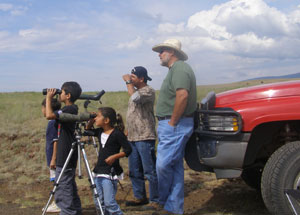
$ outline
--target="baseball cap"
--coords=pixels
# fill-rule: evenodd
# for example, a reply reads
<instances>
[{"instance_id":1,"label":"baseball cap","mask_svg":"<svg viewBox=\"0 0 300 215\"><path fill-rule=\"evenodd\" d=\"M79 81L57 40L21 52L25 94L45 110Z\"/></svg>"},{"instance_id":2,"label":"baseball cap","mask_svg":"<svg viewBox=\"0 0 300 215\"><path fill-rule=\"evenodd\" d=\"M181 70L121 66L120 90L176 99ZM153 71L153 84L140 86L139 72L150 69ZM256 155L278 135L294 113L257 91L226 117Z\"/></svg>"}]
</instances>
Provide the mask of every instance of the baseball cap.
<instances>
[{"instance_id":1,"label":"baseball cap","mask_svg":"<svg viewBox=\"0 0 300 215\"><path fill-rule=\"evenodd\" d=\"M148 76L147 71L144 67L140 66L138 66L134 67L131 71L131 73L135 75L139 78L144 77L145 80L147 80L151 81L152 79Z\"/></svg>"}]
</instances>

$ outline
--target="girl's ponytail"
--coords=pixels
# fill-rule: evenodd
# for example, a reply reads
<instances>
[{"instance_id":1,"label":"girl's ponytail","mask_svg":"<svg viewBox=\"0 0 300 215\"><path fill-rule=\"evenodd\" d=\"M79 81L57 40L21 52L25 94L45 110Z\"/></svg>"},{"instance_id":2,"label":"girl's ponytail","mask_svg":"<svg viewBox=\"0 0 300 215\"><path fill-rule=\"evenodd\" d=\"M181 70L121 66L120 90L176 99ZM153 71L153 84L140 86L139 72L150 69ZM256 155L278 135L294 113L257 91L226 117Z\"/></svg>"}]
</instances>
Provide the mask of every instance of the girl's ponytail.
<instances>
[{"instance_id":1,"label":"girl's ponytail","mask_svg":"<svg viewBox=\"0 0 300 215\"><path fill-rule=\"evenodd\" d=\"M122 117L120 114L116 114L116 112L113 108L109 107L100 107L99 110L103 116L103 117L108 118L109 118L110 122L110 126L112 127L116 127L118 129L122 132L124 132L125 128Z\"/></svg>"},{"instance_id":2,"label":"girl's ponytail","mask_svg":"<svg viewBox=\"0 0 300 215\"><path fill-rule=\"evenodd\" d=\"M116 128L118 129L122 132L124 132L125 127L124 124L122 117L120 114L117 114L116 117Z\"/></svg>"}]
</instances>

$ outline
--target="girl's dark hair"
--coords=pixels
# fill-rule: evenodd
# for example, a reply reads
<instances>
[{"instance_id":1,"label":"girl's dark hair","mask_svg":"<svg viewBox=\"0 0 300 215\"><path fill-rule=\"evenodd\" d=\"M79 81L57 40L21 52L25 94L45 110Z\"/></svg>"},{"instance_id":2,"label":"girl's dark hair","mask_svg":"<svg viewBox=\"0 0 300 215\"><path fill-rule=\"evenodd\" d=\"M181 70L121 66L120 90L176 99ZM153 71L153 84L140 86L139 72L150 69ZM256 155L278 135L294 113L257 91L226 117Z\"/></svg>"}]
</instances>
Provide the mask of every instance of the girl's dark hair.
<instances>
[{"instance_id":1,"label":"girl's dark hair","mask_svg":"<svg viewBox=\"0 0 300 215\"><path fill-rule=\"evenodd\" d=\"M124 132L125 127L123 121L122 116L120 114L116 114L116 112L113 108L109 107L100 107L98 110L101 112L102 116L109 119L110 121L110 126L118 129L123 132Z\"/></svg>"},{"instance_id":2,"label":"girl's dark hair","mask_svg":"<svg viewBox=\"0 0 300 215\"><path fill-rule=\"evenodd\" d=\"M61 103L55 98L54 97L51 101L51 106L53 111L55 111L60 110L61 106ZM45 98L42 102L42 106L46 107L46 100Z\"/></svg>"}]
</instances>

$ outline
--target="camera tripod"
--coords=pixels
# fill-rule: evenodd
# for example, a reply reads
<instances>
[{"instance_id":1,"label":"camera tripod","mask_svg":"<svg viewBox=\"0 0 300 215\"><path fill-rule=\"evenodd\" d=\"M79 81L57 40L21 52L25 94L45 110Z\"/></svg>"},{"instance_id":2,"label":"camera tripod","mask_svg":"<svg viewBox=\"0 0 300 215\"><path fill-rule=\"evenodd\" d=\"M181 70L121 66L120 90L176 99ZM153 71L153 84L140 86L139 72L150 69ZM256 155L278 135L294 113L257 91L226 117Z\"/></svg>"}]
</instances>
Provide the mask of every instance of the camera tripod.
<instances>
[{"instance_id":1,"label":"camera tripod","mask_svg":"<svg viewBox=\"0 0 300 215\"><path fill-rule=\"evenodd\" d=\"M88 140L87 140L86 144L90 145L94 145L92 146L96 149L95 150L98 158L99 153L97 148L98 146L94 136L88 136ZM81 160L80 145L78 145L78 178L81 179L83 178L81 170Z\"/></svg>"},{"instance_id":2,"label":"camera tripod","mask_svg":"<svg viewBox=\"0 0 300 215\"><path fill-rule=\"evenodd\" d=\"M98 146L94 136L88 136L88 140L87 143L88 145L92 144L95 149L97 156L98 158L99 153L97 148ZM81 179L82 179L81 166L81 158L80 147L78 144L78 178ZM90 100L88 99L84 102L84 106L85 112L89 112L88 111L87 109L89 104L90 104ZM85 126L84 122L83 124L82 122L82 126ZM100 99L99 102L100 103L101 103Z\"/></svg>"},{"instance_id":3,"label":"camera tripod","mask_svg":"<svg viewBox=\"0 0 300 215\"><path fill-rule=\"evenodd\" d=\"M80 151L79 150L78 152L79 154L81 150L82 155L85 165L88 175L91 186L90 186L93 192L94 196L94 198L97 202L100 209L101 215L104 215L103 209L102 209L100 200L93 177L89 164L86 153L84 147L86 143L81 141L82 133L80 126L80 123L76 123L76 127L75 132L76 141L72 143L72 146L67 158L59 175L56 182L55 183L52 191L51 191L49 199L45 207L44 207L42 215L46 215L45 214L53 196L54 196L56 190L62 176L77 146ZM99 212L96 206L96 209L97 215L99 215Z\"/></svg>"}]
</instances>

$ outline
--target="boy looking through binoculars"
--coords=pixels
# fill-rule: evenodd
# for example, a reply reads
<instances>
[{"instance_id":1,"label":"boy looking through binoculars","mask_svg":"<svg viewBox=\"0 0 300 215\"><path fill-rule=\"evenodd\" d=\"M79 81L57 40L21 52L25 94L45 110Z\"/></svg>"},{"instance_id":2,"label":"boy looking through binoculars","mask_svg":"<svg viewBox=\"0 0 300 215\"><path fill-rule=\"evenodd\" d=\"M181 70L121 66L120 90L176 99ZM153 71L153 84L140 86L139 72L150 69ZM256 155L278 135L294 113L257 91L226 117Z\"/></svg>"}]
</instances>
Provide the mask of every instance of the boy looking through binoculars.
<instances>
[{"instance_id":1,"label":"boy looking through binoculars","mask_svg":"<svg viewBox=\"0 0 300 215\"><path fill-rule=\"evenodd\" d=\"M60 102L64 103L65 105L62 109L55 111L51 108L51 102L53 98L56 93L56 89L52 88L47 90L46 101L46 118L49 120L56 119L59 124L58 129L59 136L58 137L57 153L56 164L55 181L57 181L57 177L60 175L63 166L72 147L72 143L76 141L74 134L76 122L63 122L59 121L59 114L63 113L78 114L78 107L74 104L81 94L82 91L80 85L76 82L65 82L61 88L61 94L59 94L59 98ZM60 215L81 215L82 213L81 202L77 192L77 186L75 180L75 173L77 162L78 157L77 148L73 154L60 180L60 182L55 193L55 201L57 205L61 210Z\"/></svg>"}]
</instances>

